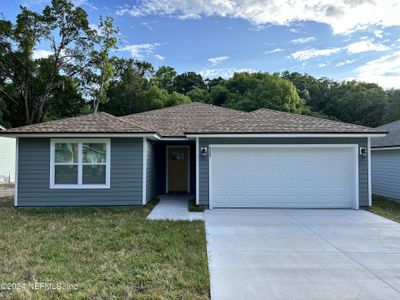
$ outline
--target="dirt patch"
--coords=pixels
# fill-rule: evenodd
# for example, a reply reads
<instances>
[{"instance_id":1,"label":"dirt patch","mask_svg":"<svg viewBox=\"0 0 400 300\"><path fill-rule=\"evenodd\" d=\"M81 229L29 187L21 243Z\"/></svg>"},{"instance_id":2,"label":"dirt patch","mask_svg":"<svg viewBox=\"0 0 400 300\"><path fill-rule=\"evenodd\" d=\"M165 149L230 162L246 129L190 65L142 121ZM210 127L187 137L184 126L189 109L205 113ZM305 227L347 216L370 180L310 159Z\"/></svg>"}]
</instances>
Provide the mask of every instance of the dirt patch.
<instances>
[{"instance_id":1,"label":"dirt patch","mask_svg":"<svg viewBox=\"0 0 400 300\"><path fill-rule=\"evenodd\" d=\"M5 197L10 197L14 196L14 186L10 185L0 185L0 198Z\"/></svg>"}]
</instances>

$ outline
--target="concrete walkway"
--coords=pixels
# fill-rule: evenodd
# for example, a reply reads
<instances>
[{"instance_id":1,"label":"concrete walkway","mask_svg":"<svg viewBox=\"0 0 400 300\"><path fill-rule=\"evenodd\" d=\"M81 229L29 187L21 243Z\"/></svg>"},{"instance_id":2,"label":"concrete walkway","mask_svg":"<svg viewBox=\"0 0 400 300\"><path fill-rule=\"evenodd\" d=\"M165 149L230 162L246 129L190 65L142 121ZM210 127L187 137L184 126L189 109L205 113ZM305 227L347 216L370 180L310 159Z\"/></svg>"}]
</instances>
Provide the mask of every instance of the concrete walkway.
<instances>
[{"instance_id":1,"label":"concrete walkway","mask_svg":"<svg viewBox=\"0 0 400 300\"><path fill-rule=\"evenodd\" d=\"M211 300L263 299L400 299L400 224L365 211L341 210L221 209L214 209L205 211L205 220L207 236L207 247L211 284Z\"/></svg>"},{"instance_id":2,"label":"concrete walkway","mask_svg":"<svg viewBox=\"0 0 400 300\"><path fill-rule=\"evenodd\" d=\"M158 197L160 201L147 217L148 220L170 220L177 221L181 220L188 221L200 220L204 220L204 213L200 212L188 212L188 203L189 199L194 198L189 195L162 195Z\"/></svg>"}]
</instances>

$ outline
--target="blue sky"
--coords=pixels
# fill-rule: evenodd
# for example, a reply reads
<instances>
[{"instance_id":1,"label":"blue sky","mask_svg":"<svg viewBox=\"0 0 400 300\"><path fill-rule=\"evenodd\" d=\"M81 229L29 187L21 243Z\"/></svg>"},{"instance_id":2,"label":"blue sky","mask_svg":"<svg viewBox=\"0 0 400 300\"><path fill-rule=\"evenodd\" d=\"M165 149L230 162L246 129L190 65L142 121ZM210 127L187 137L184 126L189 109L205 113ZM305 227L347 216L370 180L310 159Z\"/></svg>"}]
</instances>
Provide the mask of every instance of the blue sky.
<instances>
[{"instance_id":1,"label":"blue sky","mask_svg":"<svg viewBox=\"0 0 400 300\"><path fill-rule=\"evenodd\" d=\"M324 76L339 80L348 79L356 79L378 83L387 88L400 87L400 1L396 0L309 0L305 1L291 0L137 0L130 1L126 0L106 1L102 0L73 0L76 4L81 6L88 12L91 24L96 24L100 15L114 17L116 26L120 29L119 49L115 54L121 56L147 60L156 66L167 65L175 67L178 72L193 71L200 72L204 77L230 76L236 71L256 71L279 72L284 70L305 72L318 77ZM0 6L0 10L6 18L14 20L21 4L33 10L40 10L49 2L45 0L10 0ZM46 56L46 49L43 44L36 49L35 56Z\"/></svg>"}]
</instances>

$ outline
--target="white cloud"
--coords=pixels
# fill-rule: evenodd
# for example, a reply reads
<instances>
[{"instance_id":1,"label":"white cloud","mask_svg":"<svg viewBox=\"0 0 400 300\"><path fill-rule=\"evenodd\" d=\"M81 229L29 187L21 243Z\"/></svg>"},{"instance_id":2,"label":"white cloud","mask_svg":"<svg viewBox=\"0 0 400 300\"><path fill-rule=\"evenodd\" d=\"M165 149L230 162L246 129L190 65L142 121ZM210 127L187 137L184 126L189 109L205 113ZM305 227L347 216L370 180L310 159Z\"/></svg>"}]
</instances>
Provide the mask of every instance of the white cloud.
<instances>
[{"instance_id":1,"label":"white cloud","mask_svg":"<svg viewBox=\"0 0 400 300\"><path fill-rule=\"evenodd\" d=\"M298 60L302 61L322 56L329 56L337 53L343 50L345 48L341 47L337 47L339 48L319 49L314 49L314 48L303 50L297 51L291 54L291 57Z\"/></svg>"},{"instance_id":2,"label":"white cloud","mask_svg":"<svg viewBox=\"0 0 400 300\"><path fill-rule=\"evenodd\" d=\"M300 38L291 40L291 43L296 44L302 44L314 41L316 41L316 38L314 37L307 37L303 38Z\"/></svg>"},{"instance_id":3,"label":"white cloud","mask_svg":"<svg viewBox=\"0 0 400 300\"><path fill-rule=\"evenodd\" d=\"M117 50L120 51L128 51L133 58L138 59L142 59L147 56L155 54L154 53L155 48L161 45L162 44L156 43L145 43L147 44L142 44L126 45L126 46L119 49Z\"/></svg>"},{"instance_id":4,"label":"white cloud","mask_svg":"<svg viewBox=\"0 0 400 300\"><path fill-rule=\"evenodd\" d=\"M218 57L213 57L208 59L209 62L213 65L217 65L229 59L229 56L222 56Z\"/></svg>"},{"instance_id":5,"label":"white cloud","mask_svg":"<svg viewBox=\"0 0 400 300\"><path fill-rule=\"evenodd\" d=\"M292 58L302 61L322 56L329 56L340 52L346 50L349 54L353 54L371 51L385 51L390 49L389 47L383 44L379 43L373 43L372 41L363 39L357 42L355 42L343 47L330 48L326 49L316 49L314 48L302 50L297 51L291 54Z\"/></svg>"},{"instance_id":6,"label":"white cloud","mask_svg":"<svg viewBox=\"0 0 400 300\"><path fill-rule=\"evenodd\" d=\"M156 53L155 58L161 61L162 61L166 58L164 56L157 54Z\"/></svg>"},{"instance_id":7,"label":"white cloud","mask_svg":"<svg viewBox=\"0 0 400 300\"><path fill-rule=\"evenodd\" d=\"M362 81L371 82L375 82L386 88L400 88L400 50L389 55L386 55L374 60L369 61L365 65L361 66L356 69L357 74L355 78Z\"/></svg>"},{"instance_id":8,"label":"white cloud","mask_svg":"<svg viewBox=\"0 0 400 300\"><path fill-rule=\"evenodd\" d=\"M203 78L214 78L218 77L229 78L233 76L235 72L251 72L249 73L257 72L256 70L252 69L246 69L228 68L222 68L218 69L204 69L199 72Z\"/></svg>"},{"instance_id":9,"label":"white cloud","mask_svg":"<svg viewBox=\"0 0 400 300\"><path fill-rule=\"evenodd\" d=\"M38 49L39 50L34 50L33 53L32 58L35 59L46 58L51 55L52 55L53 52L48 50Z\"/></svg>"},{"instance_id":10,"label":"white cloud","mask_svg":"<svg viewBox=\"0 0 400 300\"><path fill-rule=\"evenodd\" d=\"M383 38L384 34L384 31L382 30L374 30L374 35L378 38Z\"/></svg>"},{"instance_id":11,"label":"white cloud","mask_svg":"<svg viewBox=\"0 0 400 300\"><path fill-rule=\"evenodd\" d=\"M284 51L284 49L280 48L275 48L277 49L269 50L265 51L264 54L269 54L276 53Z\"/></svg>"},{"instance_id":12,"label":"white cloud","mask_svg":"<svg viewBox=\"0 0 400 300\"><path fill-rule=\"evenodd\" d=\"M338 67L346 65L351 64L357 60L358 59L351 59L353 60L348 59L347 60L340 62L336 64L336 67Z\"/></svg>"},{"instance_id":13,"label":"white cloud","mask_svg":"<svg viewBox=\"0 0 400 300\"><path fill-rule=\"evenodd\" d=\"M328 65L325 63L321 63L317 66L320 68L326 67Z\"/></svg>"},{"instance_id":14,"label":"white cloud","mask_svg":"<svg viewBox=\"0 0 400 300\"><path fill-rule=\"evenodd\" d=\"M256 0L142 0L131 6L124 6L117 10L116 15L128 14L132 16L163 15L183 19L197 19L208 16L214 16L245 19L256 26L265 24L288 25L297 21L313 21L328 24L332 28L334 33L347 33L360 29L364 29L371 25L386 26L393 26L400 25L400 4L398 0L384 0L379 1L369 0L307 0L293 0L289 1L273 0L266 1Z\"/></svg>"},{"instance_id":15,"label":"white cloud","mask_svg":"<svg viewBox=\"0 0 400 300\"><path fill-rule=\"evenodd\" d=\"M363 41L355 42L347 46L347 49L350 54L359 53L370 51L385 51L391 48L389 48L389 47L380 43L373 43L372 41L368 40L361 40Z\"/></svg>"}]
</instances>

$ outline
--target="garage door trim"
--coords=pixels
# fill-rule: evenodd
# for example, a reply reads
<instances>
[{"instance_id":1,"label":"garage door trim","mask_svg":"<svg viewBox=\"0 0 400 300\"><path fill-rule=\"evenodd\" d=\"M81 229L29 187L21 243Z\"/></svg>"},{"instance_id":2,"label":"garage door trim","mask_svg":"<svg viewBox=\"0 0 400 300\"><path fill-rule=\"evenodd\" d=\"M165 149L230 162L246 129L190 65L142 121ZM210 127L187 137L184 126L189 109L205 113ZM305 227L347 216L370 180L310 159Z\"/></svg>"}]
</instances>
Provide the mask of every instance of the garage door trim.
<instances>
[{"instance_id":1,"label":"garage door trim","mask_svg":"<svg viewBox=\"0 0 400 300\"><path fill-rule=\"evenodd\" d=\"M359 157L358 144L209 144L209 151L210 152L209 159L209 209L213 209L213 202L212 179L212 171L213 149L226 149L261 148L351 148L353 151L354 159L353 176L355 184L354 191L354 201L352 205L352 209L359 209Z\"/></svg>"}]
</instances>

